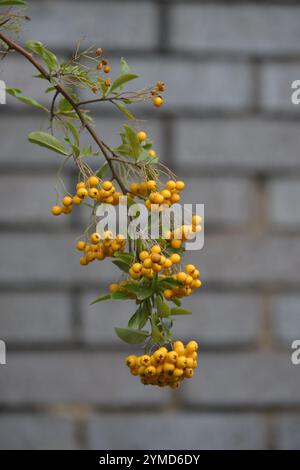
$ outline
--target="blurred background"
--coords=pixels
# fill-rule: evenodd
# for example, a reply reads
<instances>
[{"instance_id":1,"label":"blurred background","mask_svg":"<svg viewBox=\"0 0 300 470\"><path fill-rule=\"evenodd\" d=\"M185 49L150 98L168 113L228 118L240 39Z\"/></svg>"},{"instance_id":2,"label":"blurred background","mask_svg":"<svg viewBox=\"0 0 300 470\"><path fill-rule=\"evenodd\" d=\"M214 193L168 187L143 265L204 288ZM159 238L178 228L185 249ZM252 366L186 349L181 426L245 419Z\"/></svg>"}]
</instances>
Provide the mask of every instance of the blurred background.
<instances>
[{"instance_id":1,"label":"blurred background","mask_svg":"<svg viewBox=\"0 0 300 470\"><path fill-rule=\"evenodd\" d=\"M118 272L107 262L83 268L79 266L79 256L73 247L76 237L82 233L83 214L79 208L72 216L57 219L51 216L50 209L55 200L54 184L60 160L57 155L27 144L27 132L40 128L42 115L9 97L7 106L0 106L0 253L0 338L7 343L7 365L0 367L0 447L4 449L215 449L300 449L300 367L291 364L291 342L300 338L300 107L291 104L291 82L300 78L300 1L213 2L190 0L121 0L38 0L30 2L31 22L26 24L22 38L39 39L63 57L68 57L76 41L85 34L86 42L101 46L111 60L112 76L117 73L119 56L125 56L134 72L141 73L140 86L162 80L166 83L165 105L159 111L150 105L139 108L140 128L146 129L161 159L186 181L186 194L189 202L205 203L206 228L204 250L192 254L193 261L201 270L205 287L184 304L193 308L193 316L175 320L175 336L184 339L196 338L200 343L199 369L194 379L185 382L179 392L145 387L123 366L123 358L130 352L139 352L138 348L128 348L115 337L113 326L125 326L132 307L130 302L114 302L89 306L90 301L105 290ZM7 85L22 88L25 94L44 101L41 84L32 80L33 69L22 59L12 55L0 64L0 77ZM124 120L109 108L96 106L94 110L98 131L109 144L116 144ZM70 165L64 175L69 189L74 181L74 170Z\"/></svg>"}]
</instances>

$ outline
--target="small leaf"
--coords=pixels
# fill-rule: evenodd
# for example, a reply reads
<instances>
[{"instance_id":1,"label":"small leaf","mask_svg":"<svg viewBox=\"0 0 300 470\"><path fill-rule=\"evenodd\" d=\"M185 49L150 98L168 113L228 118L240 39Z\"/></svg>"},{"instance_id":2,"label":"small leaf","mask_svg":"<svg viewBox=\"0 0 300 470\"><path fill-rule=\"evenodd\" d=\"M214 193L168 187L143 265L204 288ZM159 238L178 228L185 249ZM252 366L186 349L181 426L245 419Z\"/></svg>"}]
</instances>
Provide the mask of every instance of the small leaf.
<instances>
[{"instance_id":1,"label":"small leaf","mask_svg":"<svg viewBox=\"0 0 300 470\"><path fill-rule=\"evenodd\" d=\"M0 6L5 6L22 5L28 5L26 4L28 3L23 0L0 0Z\"/></svg>"},{"instance_id":2,"label":"small leaf","mask_svg":"<svg viewBox=\"0 0 300 470\"><path fill-rule=\"evenodd\" d=\"M99 302L107 300L111 298L111 294L106 294L104 295L103 295L98 298L97 298L90 303L90 305L93 305Z\"/></svg>"},{"instance_id":3,"label":"small leaf","mask_svg":"<svg viewBox=\"0 0 300 470\"><path fill-rule=\"evenodd\" d=\"M125 128L125 132L132 150L132 155L136 158L138 158L140 149L140 144L136 133L133 129L128 126L125 125L124 128Z\"/></svg>"},{"instance_id":4,"label":"small leaf","mask_svg":"<svg viewBox=\"0 0 300 470\"><path fill-rule=\"evenodd\" d=\"M111 299L114 300L125 300L130 298L130 297L129 293L121 291L116 291L118 292L113 292L111 295Z\"/></svg>"},{"instance_id":5,"label":"small leaf","mask_svg":"<svg viewBox=\"0 0 300 470\"><path fill-rule=\"evenodd\" d=\"M38 132L31 132L28 136L28 140L32 143L36 144L42 147L48 148L48 149L63 155L67 156L69 154L68 153L63 143L60 141L55 137L50 134L40 131L36 131Z\"/></svg>"},{"instance_id":6,"label":"small leaf","mask_svg":"<svg viewBox=\"0 0 300 470\"><path fill-rule=\"evenodd\" d=\"M40 56L48 67L50 71L55 70L58 66L58 64L57 57L49 50L39 41L31 40L30 40L25 43L26 48Z\"/></svg>"},{"instance_id":7,"label":"small leaf","mask_svg":"<svg viewBox=\"0 0 300 470\"><path fill-rule=\"evenodd\" d=\"M139 300L143 300L149 297L153 294L153 290L152 287L142 287L137 294L137 299Z\"/></svg>"},{"instance_id":8,"label":"small leaf","mask_svg":"<svg viewBox=\"0 0 300 470\"><path fill-rule=\"evenodd\" d=\"M123 105L114 101L113 100L113 104L125 115L127 119L132 120L136 119L135 118L135 116Z\"/></svg>"},{"instance_id":9,"label":"small leaf","mask_svg":"<svg viewBox=\"0 0 300 470\"><path fill-rule=\"evenodd\" d=\"M181 301L177 298L171 298L171 300L176 306L180 307L181 305Z\"/></svg>"},{"instance_id":10,"label":"small leaf","mask_svg":"<svg viewBox=\"0 0 300 470\"><path fill-rule=\"evenodd\" d=\"M115 260L111 262L115 265L121 270L127 273L129 269L129 266L125 261L121 260Z\"/></svg>"},{"instance_id":11,"label":"small leaf","mask_svg":"<svg viewBox=\"0 0 300 470\"><path fill-rule=\"evenodd\" d=\"M126 83L135 79L138 78L138 75L130 73L126 73L128 74L122 74L114 80L114 81L109 89L107 94L109 94Z\"/></svg>"},{"instance_id":12,"label":"small leaf","mask_svg":"<svg viewBox=\"0 0 300 470\"><path fill-rule=\"evenodd\" d=\"M22 90L15 88L7 88L6 90L9 95L13 96L22 102L29 105L43 110L47 112L48 112L47 108L46 108L35 100L36 99L30 98L22 94Z\"/></svg>"},{"instance_id":13,"label":"small leaf","mask_svg":"<svg viewBox=\"0 0 300 470\"><path fill-rule=\"evenodd\" d=\"M115 328L116 334L117 334L119 338L128 343L133 344L139 344L144 342L145 340L149 335L150 334L146 331L140 330L136 330L129 328Z\"/></svg>"},{"instance_id":14,"label":"small leaf","mask_svg":"<svg viewBox=\"0 0 300 470\"><path fill-rule=\"evenodd\" d=\"M97 176L101 179L105 178L104 177L107 173L109 169L109 167L108 163L105 163L96 173Z\"/></svg>"},{"instance_id":15,"label":"small leaf","mask_svg":"<svg viewBox=\"0 0 300 470\"><path fill-rule=\"evenodd\" d=\"M78 130L75 125L71 122L67 122L67 126L74 139L74 143L75 142L78 147L79 145L79 134Z\"/></svg>"},{"instance_id":16,"label":"small leaf","mask_svg":"<svg viewBox=\"0 0 300 470\"><path fill-rule=\"evenodd\" d=\"M161 317L165 317L169 315L170 315L170 309L169 305L162 301L161 297L157 297L156 301L157 305L157 309L159 314Z\"/></svg>"},{"instance_id":17,"label":"small leaf","mask_svg":"<svg viewBox=\"0 0 300 470\"><path fill-rule=\"evenodd\" d=\"M145 307L144 306L140 306L137 311L133 314L128 323L128 327L131 328L136 329L140 329L144 327L148 320L148 313Z\"/></svg>"},{"instance_id":18,"label":"small leaf","mask_svg":"<svg viewBox=\"0 0 300 470\"><path fill-rule=\"evenodd\" d=\"M120 63L120 72L123 76L123 74L127 74L131 72L130 68L128 64L124 58L122 57L121 56Z\"/></svg>"},{"instance_id":19,"label":"small leaf","mask_svg":"<svg viewBox=\"0 0 300 470\"><path fill-rule=\"evenodd\" d=\"M174 307L176 308L172 308L170 312L171 315L188 315L192 314L192 311L190 310L179 307Z\"/></svg>"}]
</instances>

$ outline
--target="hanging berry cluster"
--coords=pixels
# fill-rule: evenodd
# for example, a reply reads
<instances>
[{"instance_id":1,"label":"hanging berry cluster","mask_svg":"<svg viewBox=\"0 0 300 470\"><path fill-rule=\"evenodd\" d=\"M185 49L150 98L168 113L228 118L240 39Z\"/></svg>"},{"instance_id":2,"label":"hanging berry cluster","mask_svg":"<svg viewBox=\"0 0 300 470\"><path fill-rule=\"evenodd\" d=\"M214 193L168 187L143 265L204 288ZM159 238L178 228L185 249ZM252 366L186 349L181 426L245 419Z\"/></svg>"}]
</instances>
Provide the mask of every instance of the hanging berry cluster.
<instances>
[{"instance_id":1,"label":"hanging berry cluster","mask_svg":"<svg viewBox=\"0 0 300 470\"><path fill-rule=\"evenodd\" d=\"M176 224L174 220L168 232L160 235L157 239L143 238L132 239L129 233L113 233L106 229L100 233L97 227L97 210L104 204L118 206L125 195L128 208L137 201L141 202L149 217L154 212L158 215L180 201L185 185L161 162L146 132L140 129L131 108L134 103L150 103L159 109L163 104L164 82L158 81L154 86L133 91L126 88L128 83L138 78L122 57L118 73L112 70L100 47L93 47L83 50L79 43L69 61L59 60L55 54L38 41L27 41L23 47L12 36L26 16L22 13L9 9L0 14L0 46L5 56L12 51L19 54L29 61L36 70L35 79L47 83L46 96L52 96L48 107L25 95L20 89L7 88L7 93L46 114L50 123L45 130L32 131L28 136L29 141L63 157L57 180L57 199L51 210L54 216L71 214L74 206L83 206L90 214L89 222L76 244L76 248L81 252L80 265L85 266L94 261L103 261L109 257L111 261L120 271L119 279L111 285L108 292L93 301L97 303L106 300L134 300L136 308L126 327L115 328L118 337L127 343L144 345L144 354L140 356L131 355L125 361L132 374L140 376L142 383L177 388L184 378L191 378L197 365L197 343L191 340L185 347L181 341L174 342L173 349L168 350L173 341L171 329L176 315L186 315L192 312L181 307L181 298L190 295L201 286L200 272L192 263L181 267L186 242L202 230L202 218L194 214L189 225ZM96 131L89 107L106 101L128 120L120 134L120 144L111 148ZM62 173L66 164L72 158L78 174L74 189L68 192L62 179ZM83 101L81 90L92 93ZM90 139L90 145L82 144L84 136ZM95 161L92 168L87 161Z\"/></svg>"}]
</instances>

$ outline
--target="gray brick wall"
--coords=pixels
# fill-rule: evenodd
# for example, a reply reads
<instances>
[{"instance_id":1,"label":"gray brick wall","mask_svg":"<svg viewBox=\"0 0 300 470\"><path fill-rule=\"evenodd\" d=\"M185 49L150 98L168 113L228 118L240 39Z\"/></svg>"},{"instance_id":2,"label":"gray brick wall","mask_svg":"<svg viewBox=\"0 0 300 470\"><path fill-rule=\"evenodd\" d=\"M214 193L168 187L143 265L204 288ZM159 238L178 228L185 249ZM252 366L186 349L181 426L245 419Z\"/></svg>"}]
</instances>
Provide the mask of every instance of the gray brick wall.
<instances>
[{"instance_id":1,"label":"gray brick wall","mask_svg":"<svg viewBox=\"0 0 300 470\"><path fill-rule=\"evenodd\" d=\"M188 256L200 266L205 283L202 291L185 301L194 312L192 318L176 318L174 330L177 337L198 339L201 346L199 369L194 380L185 384L179 393L146 388L129 376L122 359L131 349L114 337L113 326L126 324L131 304L126 302L89 306L90 301L105 289L117 271L108 263L81 268L73 246L86 219L81 207L74 218L52 219L49 209L55 197L55 175L60 163L59 157L28 144L25 135L40 126L40 114L8 97L8 106L0 108L0 247L0 338L7 342L7 366L0 366L0 449L48 449L154 448L300 449L300 367L290 364L291 342L300 338L300 136L299 107L290 102L291 82L300 78L300 2L296 0L235 1L157 0L32 0L30 21L21 38L39 38L65 57L82 34L86 34L86 43L98 43L112 59L112 70L116 70L118 57L124 55L135 70L143 75L140 85L162 79L167 84L166 105L159 111L140 105L140 116L160 155L187 183L185 202L204 202L206 217L205 249ZM15 55L0 63L0 78L40 100L42 89L32 82L30 67ZM105 107L104 112L97 110L97 128L110 144L114 144L122 124L120 117ZM73 170L70 164L66 169L66 184L71 185Z\"/></svg>"}]
</instances>

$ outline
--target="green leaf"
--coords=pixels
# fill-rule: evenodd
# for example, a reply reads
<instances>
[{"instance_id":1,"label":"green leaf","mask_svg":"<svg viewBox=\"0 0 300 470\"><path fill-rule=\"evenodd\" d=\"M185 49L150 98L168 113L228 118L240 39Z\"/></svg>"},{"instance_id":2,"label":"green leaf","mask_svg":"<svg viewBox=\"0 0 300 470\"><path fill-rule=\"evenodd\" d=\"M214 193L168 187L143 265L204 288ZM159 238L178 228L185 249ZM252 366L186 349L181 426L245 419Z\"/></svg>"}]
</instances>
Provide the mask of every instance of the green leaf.
<instances>
[{"instance_id":1,"label":"green leaf","mask_svg":"<svg viewBox=\"0 0 300 470\"><path fill-rule=\"evenodd\" d=\"M28 139L30 142L46 148L53 151L65 156L69 155L63 143L60 141L55 137L50 134L40 131L36 131L38 132L32 132L28 135Z\"/></svg>"},{"instance_id":2,"label":"green leaf","mask_svg":"<svg viewBox=\"0 0 300 470\"><path fill-rule=\"evenodd\" d=\"M125 132L132 150L132 155L136 158L138 158L140 149L140 143L138 139L137 134L134 129L130 128L129 126L125 125L124 128L125 128Z\"/></svg>"},{"instance_id":3,"label":"green leaf","mask_svg":"<svg viewBox=\"0 0 300 470\"><path fill-rule=\"evenodd\" d=\"M125 59L122 57L121 56L120 63L120 72L123 76L124 73L124 75L130 73L131 71L129 66Z\"/></svg>"},{"instance_id":4,"label":"green leaf","mask_svg":"<svg viewBox=\"0 0 300 470\"><path fill-rule=\"evenodd\" d=\"M137 294L137 299L139 300L143 300L149 297L153 294L153 290L152 287L142 287Z\"/></svg>"},{"instance_id":5,"label":"green leaf","mask_svg":"<svg viewBox=\"0 0 300 470\"><path fill-rule=\"evenodd\" d=\"M114 80L114 81L108 91L108 94L112 93L112 92L118 88L122 87L124 84L137 78L138 78L138 75L130 73L126 73L128 74L122 74Z\"/></svg>"},{"instance_id":6,"label":"green leaf","mask_svg":"<svg viewBox=\"0 0 300 470\"><path fill-rule=\"evenodd\" d=\"M35 99L30 98L22 94L22 90L15 88L7 88L6 90L9 95L13 96L22 102L29 105L43 110L47 112L48 112L47 108L46 108L35 100Z\"/></svg>"},{"instance_id":7,"label":"green leaf","mask_svg":"<svg viewBox=\"0 0 300 470\"><path fill-rule=\"evenodd\" d=\"M180 307L181 305L181 301L179 299L175 298L171 298L171 300L176 306Z\"/></svg>"},{"instance_id":8,"label":"green leaf","mask_svg":"<svg viewBox=\"0 0 300 470\"><path fill-rule=\"evenodd\" d=\"M131 298L128 292L120 291L116 291L118 292L113 292L111 295L111 299L114 300L123 300Z\"/></svg>"},{"instance_id":9,"label":"green leaf","mask_svg":"<svg viewBox=\"0 0 300 470\"><path fill-rule=\"evenodd\" d=\"M28 5L26 4L28 3L23 0L0 0L0 6L5 6L22 5Z\"/></svg>"},{"instance_id":10,"label":"green leaf","mask_svg":"<svg viewBox=\"0 0 300 470\"><path fill-rule=\"evenodd\" d=\"M69 130L73 137L74 141L77 146L79 146L79 134L78 130L75 125L71 122L67 122L67 126Z\"/></svg>"},{"instance_id":11,"label":"green leaf","mask_svg":"<svg viewBox=\"0 0 300 470\"><path fill-rule=\"evenodd\" d=\"M111 294L106 294L104 295L103 295L97 298L90 303L90 305L93 305L99 302L104 301L110 299L111 299Z\"/></svg>"},{"instance_id":12,"label":"green leaf","mask_svg":"<svg viewBox=\"0 0 300 470\"><path fill-rule=\"evenodd\" d=\"M49 50L39 41L31 40L30 40L25 43L26 48L40 56L48 67L50 71L57 69L58 65L57 57Z\"/></svg>"},{"instance_id":13,"label":"green leaf","mask_svg":"<svg viewBox=\"0 0 300 470\"><path fill-rule=\"evenodd\" d=\"M135 329L139 329L143 328L148 320L148 313L145 307L144 306L140 306L136 312L133 315L128 322L128 327L131 328Z\"/></svg>"},{"instance_id":14,"label":"green leaf","mask_svg":"<svg viewBox=\"0 0 300 470\"><path fill-rule=\"evenodd\" d=\"M104 177L107 173L109 169L109 167L108 163L105 163L96 173L97 176L101 179L105 178Z\"/></svg>"},{"instance_id":15,"label":"green leaf","mask_svg":"<svg viewBox=\"0 0 300 470\"><path fill-rule=\"evenodd\" d=\"M124 261L122 260L115 260L111 262L115 265L121 270L127 273L129 269L130 266Z\"/></svg>"},{"instance_id":16,"label":"green leaf","mask_svg":"<svg viewBox=\"0 0 300 470\"><path fill-rule=\"evenodd\" d=\"M113 104L125 115L128 120L134 120L135 118L135 117L126 107L126 106L121 104L114 101L113 100Z\"/></svg>"},{"instance_id":17,"label":"green leaf","mask_svg":"<svg viewBox=\"0 0 300 470\"><path fill-rule=\"evenodd\" d=\"M178 307L174 307L176 308L172 308L170 312L171 315L188 315L192 314L192 311L190 310Z\"/></svg>"},{"instance_id":18,"label":"green leaf","mask_svg":"<svg viewBox=\"0 0 300 470\"><path fill-rule=\"evenodd\" d=\"M119 338L123 340L125 342L132 344L139 344L144 342L149 335L150 334L146 331L140 330L135 330L131 328L115 328L115 331Z\"/></svg>"},{"instance_id":19,"label":"green leaf","mask_svg":"<svg viewBox=\"0 0 300 470\"><path fill-rule=\"evenodd\" d=\"M168 304L164 302L161 298L162 297L157 297L156 301L157 307L158 312L161 317L165 317L169 315L170 315L170 310L171 310Z\"/></svg>"}]
</instances>

